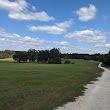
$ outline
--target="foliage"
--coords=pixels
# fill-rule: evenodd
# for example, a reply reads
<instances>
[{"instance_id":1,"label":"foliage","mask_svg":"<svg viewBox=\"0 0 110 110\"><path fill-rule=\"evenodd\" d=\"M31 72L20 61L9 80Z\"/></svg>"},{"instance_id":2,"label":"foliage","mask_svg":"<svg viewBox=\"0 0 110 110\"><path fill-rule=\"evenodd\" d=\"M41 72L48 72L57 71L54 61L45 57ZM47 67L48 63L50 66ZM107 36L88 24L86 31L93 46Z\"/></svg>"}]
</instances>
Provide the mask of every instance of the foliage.
<instances>
[{"instance_id":1,"label":"foliage","mask_svg":"<svg viewBox=\"0 0 110 110\"><path fill-rule=\"evenodd\" d=\"M23 52L19 51L18 52L17 51L15 55L13 55L13 59L18 62L21 63L19 62L23 61L27 62L28 58L28 56L27 52Z\"/></svg>"},{"instance_id":2,"label":"foliage","mask_svg":"<svg viewBox=\"0 0 110 110\"><path fill-rule=\"evenodd\" d=\"M65 60L64 64L71 64L70 60Z\"/></svg>"},{"instance_id":3,"label":"foliage","mask_svg":"<svg viewBox=\"0 0 110 110\"><path fill-rule=\"evenodd\" d=\"M47 50L42 50L38 51L38 60L37 58L39 64L39 62L46 63L47 63L49 59L49 51Z\"/></svg>"},{"instance_id":4,"label":"foliage","mask_svg":"<svg viewBox=\"0 0 110 110\"><path fill-rule=\"evenodd\" d=\"M103 57L102 61L104 65L105 64L106 66L110 66L110 50L109 53L104 56Z\"/></svg>"},{"instance_id":5,"label":"foliage","mask_svg":"<svg viewBox=\"0 0 110 110\"><path fill-rule=\"evenodd\" d=\"M61 58L62 58L66 59L64 58L72 59L78 59L91 60L100 61L103 55L98 53L99 54L91 54L93 55L87 54L82 54L74 53L70 54L68 53L66 54L61 54Z\"/></svg>"},{"instance_id":6,"label":"foliage","mask_svg":"<svg viewBox=\"0 0 110 110\"><path fill-rule=\"evenodd\" d=\"M29 49L27 53L28 55L28 60L31 62L35 62L36 61L38 56L38 52L34 49Z\"/></svg>"},{"instance_id":7,"label":"foliage","mask_svg":"<svg viewBox=\"0 0 110 110\"><path fill-rule=\"evenodd\" d=\"M54 48L50 50L49 63L52 64L61 64L60 51L59 49Z\"/></svg>"},{"instance_id":8,"label":"foliage","mask_svg":"<svg viewBox=\"0 0 110 110\"><path fill-rule=\"evenodd\" d=\"M13 59L18 62L21 63L19 62L23 61L27 62L29 59L29 62L33 62L44 63L59 64L61 64L60 52L59 49L54 48L49 51L50 50L41 50L37 51L34 49L29 49L28 52L20 51L15 51L17 52L13 55Z\"/></svg>"},{"instance_id":9,"label":"foliage","mask_svg":"<svg viewBox=\"0 0 110 110\"><path fill-rule=\"evenodd\" d=\"M6 50L4 51L0 51L0 59L8 58L12 58L12 56L16 53L14 51Z\"/></svg>"},{"instance_id":10,"label":"foliage","mask_svg":"<svg viewBox=\"0 0 110 110\"><path fill-rule=\"evenodd\" d=\"M91 60L103 62L103 64L108 65L106 66L110 66L110 52L107 54L99 54L101 53L93 54L80 54L76 53L68 54L70 53L64 54L60 53L60 50L56 48L54 48L50 50L38 50L38 51L34 49L30 49L26 52L27 51L9 51L11 50L0 51L0 59L8 58L12 58L12 56L14 60L20 63L21 61L28 62L26 61L33 62L43 63L56 64L61 64L61 58L66 59L64 60L69 59L78 59Z\"/></svg>"}]
</instances>

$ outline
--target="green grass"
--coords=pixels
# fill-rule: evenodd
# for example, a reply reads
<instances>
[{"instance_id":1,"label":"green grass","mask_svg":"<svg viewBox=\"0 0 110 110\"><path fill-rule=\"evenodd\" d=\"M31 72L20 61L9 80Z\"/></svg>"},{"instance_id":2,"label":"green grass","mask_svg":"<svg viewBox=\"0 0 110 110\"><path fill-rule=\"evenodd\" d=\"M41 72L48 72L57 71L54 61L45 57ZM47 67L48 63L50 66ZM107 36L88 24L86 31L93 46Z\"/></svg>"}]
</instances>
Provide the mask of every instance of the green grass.
<instances>
[{"instance_id":1,"label":"green grass","mask_svg":"<svg viewBox=\"0 0 110 110\"><path fill-rule=\"evenodd\" d=\"M6 58L4 59L0 59L0 62L4 63L3 62L5 63L6 61L7 63L12 62L10 63L15 62L13 59L14 58Z\"/></svg>"},{"instance_id":2,"label":"green grass","mask_svg":"<svg viewBox=\"0 0 110 110\"><path fill-rule=\"evenodd\" d=\"M83 94L84 88L85 90L84 85L85 85L96 79L96 77L100 76L102 71L102 70L97 67L97 63L96 62L92 62L81 60L74 60L75 64L33 64L27 63L28 64L23 63L21 64L15 63L0 63L0 110L51 110L56 107L64 104L71 101L74 101L76 96L77 97Z\"/></svg>"}]
</instances>

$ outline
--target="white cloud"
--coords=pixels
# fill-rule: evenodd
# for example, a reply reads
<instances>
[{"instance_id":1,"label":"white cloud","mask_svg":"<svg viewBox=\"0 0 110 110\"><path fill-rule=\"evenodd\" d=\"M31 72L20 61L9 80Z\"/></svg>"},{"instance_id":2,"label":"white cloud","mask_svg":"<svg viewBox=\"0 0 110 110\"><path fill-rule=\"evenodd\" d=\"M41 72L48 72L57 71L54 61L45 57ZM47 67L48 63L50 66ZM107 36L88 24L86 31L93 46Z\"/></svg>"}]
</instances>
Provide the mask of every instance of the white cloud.
<instances>
[{"instance_id":1,"label":"white cloud","mask_svg":"<svg viewBox=\"0 0 110 110\"><path fill-rule=\"evenodd\" d=\"M104 43L106 44L98 44L94 47L104 48L106 48L110 49L110 44Z\"/></svg>"},{"instance_id":2,"label":"white cloud","mask_svg":"<svg viewBox=\"0 0 110 110\"><path fill-rule=\"evenodd\" d=\"M30 20L34 20L45 21L54 20L55 18L48 15L45 11L39 12L30 12L28 9L29 5L28 4L25 0L16 0L15 2L11 2L8 0L0 0L0 9L1 9L9 11L8 17L16 20L25 20L29 21ZM32 9L35 10L35 8L36 7L32 6Z\"/></svg>"},{"instance_id":3,"label":"white cloud","mask_svg":"<svg viewBox=\"0 0 110 110\"><path fill-rule=\"evenodd\" d=\"M58 46L69 46L70 44L66 41L59 42L57 41L53 41L52 43Z\"/></svg>"},{"instance_id":4,"label":"white cloud","mask_svg":"<svg viewBox=\"0 0 110 110\"><path fill-rule=\"evenodd\" d=\"M106 44L104 45L110 49L110 44Z\"/></svg>"},{"instance_id":5,"label":"white cloud","mask_svg":"<svg viewBox=\"0 0 110 110\"><path fill-rule=\"evenodd\" d=\"M81 21L88 21L94 19L96 14L96 7L93 5L91 3L89 7L83 7L76 11L76 16L77 14L79 18L77 18Z\"/></svg>"},{"instance_id":6,"label":"white cloud","mask_svg":"<svg viewBox=\"0 0 110 110\"><path fill-rule=\"evenodd\" d=\"M99 48L96 48L92 48L92 49L88 47L86 48L84 48L80 46L76 46L72 45L68 42L64 40L65 41L53 41L53 40L51 41L38 38L39 37L34 38L30 36L24 36L24 37L14 33L15 34L7 33L5 30L1 29L0 30L0 49L3 50L7 49L14 50L27 50L31 48L33 48L37 50L39 50L52 49L53 47L58 48L60 48L61 52L64 53L92 53L90 54L95 53L103 53L101 49L100 48L104 48L103 49L105 53L109 50L107 49L110 49L110 44L104 43L103 44L99 43L95 43L95 46ZM99 33L97 30L96 33ZM86 43L87 38L85 41ZM98 40L100 38L99 36ZM94 36L89 36L92 37ZM91 35L93 35L92 33Z\"/></svg>"},{"instance_id":7,"label":"white cloud","mask_svg":"<svg viewBox=\"0 0 110 110\"><path fill-rule=\"evenodd\" d=\"M11 34L4 31L6 30L0 29L0 47L3 48L3 46L6 50L7 48L9 49L13 49L17 50L15 49L19 50L22 49L23 50L31 48L36 48L40 49L40 47L41 47L48 42L48 41L41 39L37 38L39 37L33 38L29 36L21 37L20 35L13 33L15 34Z\"/></svg>"},{"instance_id":8,"label":"white cloud","mask_svg":"<svg viewBox=\"0 0 110 110\"><path fill-rule=\"evenodd\" d=\"M83 53L88 54L99 53L103 53L103 51L98 50L100 49L95 49L85 48L78 46L69 45L67 46L63 46L60 48L62 53Z\"/></svg>"},{"instance_id":9,"label":"white cloud","mask_svg":"<svg viewBox=\"0 0 110 110\"><path fill-rule=\"evenodd\" d=\"M78 41L86 42L90 43L95 44L95 45L100 43L101 44L105 44L106 40L106 36L103 32L96 30L87 30L89 29L81 31L76 31L72 33L68 33L65 37L74 39Z\"/></svg>"},{"instance_id":10,"label":"white cloud","mask_svg":"<svg viewBox=\"0 0 110 110\"><path fill-rule=\"evenodd\" d=\"M32 6L32 10L35 11L36 11L36 7L34 6Z\"/></svg>"},{"instance_id":11,"label":"white cloud","mask_svg":"<svg viewBox=\"0 0 110 110\"><path fill-rule=\"evenodd\" d=\"M39 50L44 49L42 50L46 49L50 49L54 47L61 46L61 47L64 46L68 46L69 44L68 42L64 41L50 41L41 39L37 37L35 38L33 38L29 36L25 36L23 37L19 35L14 33L15 34L11 33L13 34L9 33L7 33L4 29L0 29L0 48L3 49L19 50L27 50L31 48L33 48ZM52 46L49 46L50 45Z\"/></svg>"},{"instance_id":12,"label":"white cloud","mask_svg":"<svg viewBox=\"0 0 110 110\"><path fill-rule=\"evenodd\" d=\"M6 33L4 29L0 29L0 36L1 36L5 38L10 38L14 39L15 38L20 38L21 36L17 34L13 33L15 34L10 34Z\"/></svg>"},{"instance_id":13,"label":"white cloud","mask_svg":"<svg viewBox=\"0 0 110 110\"><path fill-rule=\"evenodd\" d=\"M15 2L11 2L8 0L0 0L0 9L4 9L5 10L18 12L21 11L26 10L27 6L28 8L28 3L24 0L16 0Z\"/></svg>"},{"instance_id":14,"label":"white cloud","mask_svg":"<svg viewBox=\"0 0 110 110\"><path fill-rule=\"evenodd\" d=\"M24 12L26 13L22 12L17 12L17 13L13 11L14 12L10 12L8 16L10 16L8 17L13 19L20 20L25 20L29 21L30 20L34 20L45 21L54 20L54 18L53 17L49 17L45 11L33 13L31 12Z\"/></svg>"},{"instance_id":15,"label":"white cloud","mask_svg":"<svg viewBox=\"0 0 110 110\"><path fill-rule=\"evenodd\" d=\"M32 31L39 31L46 32L52 34L61 34L67 31L67 30L73 23L73 19L68 20L70 21L65 21L61 23L55 23L55 25L49 26L46 25L42 26L28 26L28 29Z\"/></svg>"}]
</instances>

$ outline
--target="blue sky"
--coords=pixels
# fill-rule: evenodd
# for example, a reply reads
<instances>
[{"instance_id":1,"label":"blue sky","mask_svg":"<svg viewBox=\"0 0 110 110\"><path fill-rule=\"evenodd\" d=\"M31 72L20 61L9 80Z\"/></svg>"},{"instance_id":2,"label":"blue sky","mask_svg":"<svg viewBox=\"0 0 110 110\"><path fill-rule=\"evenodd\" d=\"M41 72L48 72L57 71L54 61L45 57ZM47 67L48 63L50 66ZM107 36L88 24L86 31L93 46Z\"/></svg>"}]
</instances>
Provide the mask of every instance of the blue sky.
<instances>
[{"instance_id":1,"label":"blue sky","mask_svg":"<svg viewBox=\"0 0 110 110\"><path fill-rule=\"evenodd\" d=\"M0 0L0 50L10 49L11 50L27 50L31 48L33 48L37 50L44 49L50 49L54 47L56 48L60 48L61 52L64 53L107 53L110 49L110 31L109 33L110 25L110 0Z\"/></svg>"}]
</instances>

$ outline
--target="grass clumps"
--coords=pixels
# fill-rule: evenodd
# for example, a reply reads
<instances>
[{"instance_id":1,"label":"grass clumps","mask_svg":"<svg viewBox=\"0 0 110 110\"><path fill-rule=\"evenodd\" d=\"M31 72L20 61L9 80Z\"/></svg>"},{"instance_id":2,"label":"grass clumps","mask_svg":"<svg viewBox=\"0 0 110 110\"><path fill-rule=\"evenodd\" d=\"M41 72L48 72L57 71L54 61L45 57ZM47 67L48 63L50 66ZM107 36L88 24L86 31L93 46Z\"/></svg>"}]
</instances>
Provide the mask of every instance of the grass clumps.
<instances>
[{"instance_id":1,"label":"grass clumps","mask_svg":"<svg viewBox=\"0 0 110 110\"><path fill-rule=\"evenodd\" d=\"M40 64L24 63L18 64L20 63L0 63L0 110L51 110L59 106L71 101L74 101L76 96L77 97L83 94L84 88L85 90L84 86L94 80L101 75L102 70L97 67L97 63L96 62L92 62L81 60L74 60L75 64L73 65L69 64L67 65L63 64L57 65L59 64L51 64L53 65L47 64Z\"/></svg>"}]
</instances>

